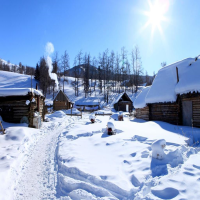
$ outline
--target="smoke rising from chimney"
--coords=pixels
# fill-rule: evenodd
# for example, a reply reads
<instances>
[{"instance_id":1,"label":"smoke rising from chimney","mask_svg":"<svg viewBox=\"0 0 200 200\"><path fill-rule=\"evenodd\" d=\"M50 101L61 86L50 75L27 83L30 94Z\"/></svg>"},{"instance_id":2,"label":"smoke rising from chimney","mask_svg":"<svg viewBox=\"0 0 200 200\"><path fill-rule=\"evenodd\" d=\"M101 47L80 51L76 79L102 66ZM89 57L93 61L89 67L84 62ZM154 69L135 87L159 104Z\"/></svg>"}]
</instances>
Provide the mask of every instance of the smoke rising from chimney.
<instances>
[{"instance_id":1,"label":"smoke rising from chimney","mask_svg":"<svg viewBox=\"0 0 200 200\"><path fill-rule=\"evenodd\" d=\"M52 60L50 56L54 51L54 47L52 43L51 42L47 42L46 46L45 46L46 62L47 64L49 69L48 70L49 75L52 80L55 80L56 88L58 91L58 83L57 74L53 73L52 72L53 69Z\"/></svg>"}]
</instances>

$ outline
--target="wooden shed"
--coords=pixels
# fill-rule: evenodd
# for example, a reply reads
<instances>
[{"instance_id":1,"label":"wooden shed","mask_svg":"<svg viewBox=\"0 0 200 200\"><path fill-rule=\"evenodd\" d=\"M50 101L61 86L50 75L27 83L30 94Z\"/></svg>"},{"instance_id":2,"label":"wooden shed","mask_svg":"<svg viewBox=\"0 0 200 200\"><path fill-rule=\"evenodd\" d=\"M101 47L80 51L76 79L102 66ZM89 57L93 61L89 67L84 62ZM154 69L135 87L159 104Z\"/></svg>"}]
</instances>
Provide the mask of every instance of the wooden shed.
<instances>
[{"instance_id":1,"label":"wooden shed","mask_svg":"<svg viewBox=\"0 0 200 200\"><path fill-rule=\"evenodd\" d=\"M70 109L73 104L67 96L61 89L56 96L53 102L53 110L59 110L66 109Z\"/></svg>"},{"instance_id":2,"label":"wooden shed","mask_svg":"<svg viewBox=\"0 0 200 200\"><path fill-rule=\"evenodd\" d=\"M1 88L0 91L0 114L5 122L16 123L28 123L29 127L35 127L39 128L41 124L41 121L43 121L45 116L44 109L44 101L45 99L43 95L40 91L34 89L28 88Z\"/></svg>"},{"instance_id":3,"label":"wooden shed","mask_svg":"<svg viewBox=\"0 0 200 200\"><path fill-rule=\"evenodd\" d=\"M123 92L125 93L120 94L116 100L114 104L114 107L116 111L132 112L133 108L133 103L129 96L128 97L127 93Z\"/></svg>"}]
</instances>

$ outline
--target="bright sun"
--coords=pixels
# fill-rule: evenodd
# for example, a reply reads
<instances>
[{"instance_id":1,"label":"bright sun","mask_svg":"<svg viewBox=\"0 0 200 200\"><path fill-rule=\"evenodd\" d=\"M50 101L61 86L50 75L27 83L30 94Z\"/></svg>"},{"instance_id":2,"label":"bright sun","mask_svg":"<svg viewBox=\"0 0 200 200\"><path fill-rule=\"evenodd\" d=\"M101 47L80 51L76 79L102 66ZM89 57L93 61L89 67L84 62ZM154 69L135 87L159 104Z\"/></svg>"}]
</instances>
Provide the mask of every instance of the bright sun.
<instances>
[{"instance_id":1,"label":"bright sun","mask_svg":"<svg viewBox=\"0 0 200 200\"><path fill-rule=\"evenodd\" d=\"M161 20L162 22L164 18L164 14L158 5L153 5L155 6L151 6L149 13L146 14L149 16L149 22L154 26L160 26Z\"/></svg>"},{"instance_id":2,"label":"bright sun","mask_svg":"<svg viewBox=\"0 0 200 200\"><path fill-rule=\"evenodd\" d=\"M154 0L152 4L152 1L150 0L148 0L149 7L149 11L145 12L145 14L148 18L148 20L146 24L145 24L143 28L145 28L150 25L152 26L152 34L154 31L157 27L162 34L162 30L161 23L162 21L166 21L165 13L166 13L169 7L169 0Z\"/></svg>"}]
</instances>

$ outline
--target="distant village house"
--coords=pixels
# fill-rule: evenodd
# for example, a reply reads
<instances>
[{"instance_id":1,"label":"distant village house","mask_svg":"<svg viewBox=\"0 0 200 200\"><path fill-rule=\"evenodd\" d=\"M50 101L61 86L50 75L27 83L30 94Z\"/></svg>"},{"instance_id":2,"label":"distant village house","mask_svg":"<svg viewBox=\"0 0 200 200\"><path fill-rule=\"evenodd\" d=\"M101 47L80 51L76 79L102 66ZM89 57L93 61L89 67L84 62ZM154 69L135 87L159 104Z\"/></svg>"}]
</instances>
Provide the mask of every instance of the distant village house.
<instances>
[{"instance_id":1,"label":"distant village house","mask_svg":"<svg viewBox=\"0 0 200 200\"><path fill-rule=\"evenodd\" d=\"M94 111L100 109L100 100L96 97L90 97L86 98L82 98L75 102L75 107L80 110L87 111Z\"/></svg>"},{"instance_id":2,"label":"distant village house","mask_svg":"<svg viewBox=\"0 0 200 200\"><path fill-rule=\"evenodd\" d=\"M53 110L58 110L69 109L74 106L73 105L73 104L67 96L62 90L60 90L54 99L53 104Z\"/></svg>"},{"instance_id":3,"label":"distant village house","mask_svg":"<svg viewBox=\"0 0 200 200\"><path fill-rule=\"evenodd\" d=\"M133 108L133 103L129 96L128 97L127 93L123 93L119 95L114 104L114 107L116 111L132 112Z\"/></svg>"}]
</instances>

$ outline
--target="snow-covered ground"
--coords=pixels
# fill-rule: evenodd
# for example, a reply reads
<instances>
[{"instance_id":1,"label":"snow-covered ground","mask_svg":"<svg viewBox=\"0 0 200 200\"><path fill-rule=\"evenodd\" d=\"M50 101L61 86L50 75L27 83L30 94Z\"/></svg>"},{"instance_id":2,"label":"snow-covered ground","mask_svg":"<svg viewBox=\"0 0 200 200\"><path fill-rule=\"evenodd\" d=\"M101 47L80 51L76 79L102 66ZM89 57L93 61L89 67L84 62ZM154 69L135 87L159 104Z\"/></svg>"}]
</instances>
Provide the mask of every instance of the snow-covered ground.
<instances>
[{"instance_id":1,"label":"snow-covered ground","mask_svg":"<svg viewBox=\"0 0 200 200\"><path fill-rule=\"evenodd\" d=\"M91 113L83 113L82 119L80 116L66 116L71 110L67 111L58 111L46 116L46 122L43 122L41 129L35 129L29 128L24 124L13 124L2 122L6 131L6 135L0 135L0 199L5 200L66 199L64 200L97 199L165 199L200 199L200 150L198 141L200 141L200 129L188 127L171 125L163 122L147 122L124 116L124 121L117 121L118 117L117 112L110 116L101 116L97 115L93 125L89 119ZM1 89L6 88L30 88L31 76L7 72L0 71L0 75ZM78 98L74 96L74 91L71 85L72 78L68 77L68 83L65 83L65 91L71 100L75 101L84 96L83 90L80 86L80 95ZM98 112L112 113L112 107L119 94L115 93L111 93L109 99L109 104L102 102L100 106L104 109ZM165 144L163 159L156 159L156 153L152 156L152 143L155 151L155 144ZM107 135L106 126L109 121L114 124L116 134L111 136ZM46 97L47 103L52 104L52 93ZM92 97L102 98L98 91L92 93ZM133 94L131 97L133 101L137 95ZM73 113L79 113L74 108ZM156 141L163 138L162 142ZM33 86L37 83L33 80Z\"/></svg>"},{"instance_id":2,"label":"snow-covered ground","mask_svg":"<svg viewBox=\"0 0 200 200\"><path fill-rule=\"evenodd\" d=\"M17 126L3 122L3 126L6 127L6 135L0 135L0 199L92 199L190 199L200 199L200 193L198 189L200 186L200 150L196 145L192 146L188 146L188 137L183 136L193 132L200 136L200 129L172 125L162 122L146 122L141 120L131 119L124 117L124 121L115 121L117 113L112 116L96 116L96 123L91 124L89 118L90 113L84 113L83 118L66 116L66 112L58 111L54 113L46 116L49 122L44 122L40 130L28 128L24 126ZM162 161L151 157L152 151L151 147L152 143L159 139L165 139L166 145L164 151L166 155ZM108 121L112 121L116 129L116 135L108 136L106 130L106 125Z\"/></svg>"}]
</instances>

